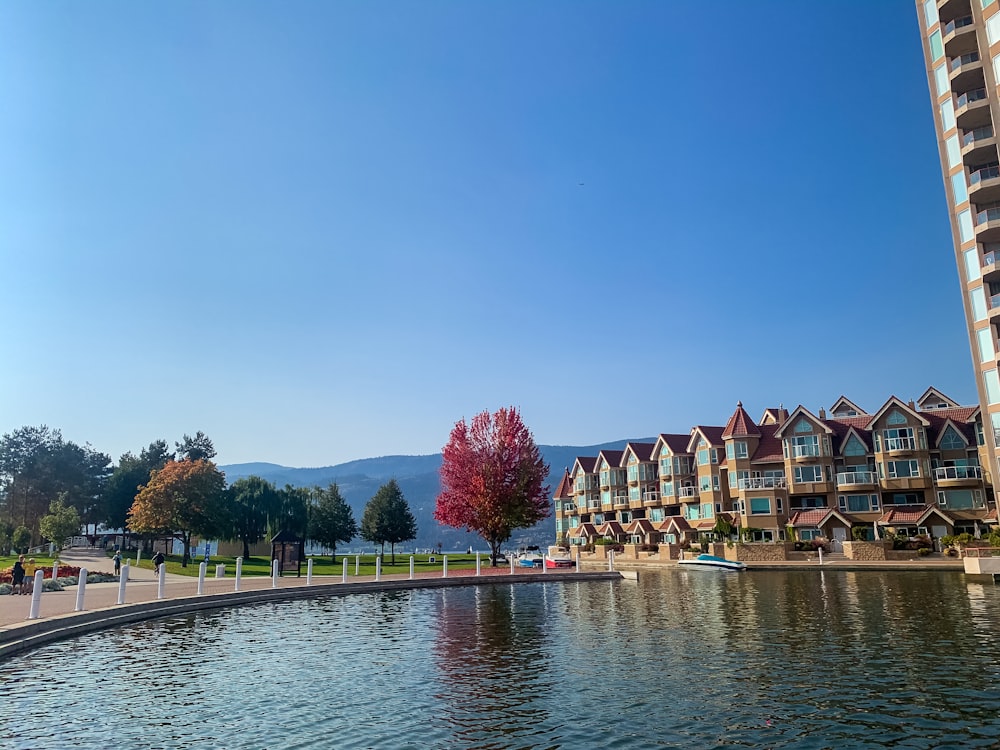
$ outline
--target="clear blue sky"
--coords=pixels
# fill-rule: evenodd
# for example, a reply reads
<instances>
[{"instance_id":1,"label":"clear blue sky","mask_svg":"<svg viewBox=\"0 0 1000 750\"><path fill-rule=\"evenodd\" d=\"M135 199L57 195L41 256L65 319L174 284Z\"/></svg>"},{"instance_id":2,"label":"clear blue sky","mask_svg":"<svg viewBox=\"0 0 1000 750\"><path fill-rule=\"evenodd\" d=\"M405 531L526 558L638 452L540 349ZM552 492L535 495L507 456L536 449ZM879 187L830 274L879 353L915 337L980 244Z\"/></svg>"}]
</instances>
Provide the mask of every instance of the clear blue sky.
<instances>
[{"instance_id":1,"label":"clear blue sky","mask_svg":"<svg viewBox=\"0 0 1000 750\"><path fill-rule=\"evenodd\" d=\"M112 455L203 429L215 442L222 464L258 460L310 467L377 455L438 452L456 419L514 403L540 443L585 444L724 423L740 398L755 418L769 405L827 407L841 394L872 410L890 394L915 399L930 383L966 404L975 394L914 5L911 0L777 1L626 1L362 2L6 2L0 5L0 433L42 422Z\"/></svg>"}]
</instances>

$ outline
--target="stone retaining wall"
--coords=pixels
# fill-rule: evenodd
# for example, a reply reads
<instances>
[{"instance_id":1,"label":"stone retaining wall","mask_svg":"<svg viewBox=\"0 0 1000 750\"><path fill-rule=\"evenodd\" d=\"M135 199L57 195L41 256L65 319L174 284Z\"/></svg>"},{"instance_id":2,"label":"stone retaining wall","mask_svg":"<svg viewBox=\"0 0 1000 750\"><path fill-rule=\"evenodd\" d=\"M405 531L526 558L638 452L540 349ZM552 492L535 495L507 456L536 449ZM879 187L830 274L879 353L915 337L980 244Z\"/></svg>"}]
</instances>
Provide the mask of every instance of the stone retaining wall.
<instances>
[{"instance_id":1,"label":"stone retaining wall","mask_svg":"<svg viewBox=\"0 0 1000 750\"><path fill-rule=\"evenodd\" d=\"M849 559L861 561L883 561L887 559L886 545L882 542L874 541L843 541L843 549L845 556Z\"/></svg>"},{"instance_id":2,"label":"stone retaining wall","mask_svg":"<svg viewBox=\"0 0 1000 750\"><path fill-rule=\"evenodd\" d=\"M785 543L737 543L732 548L722 544L725 551L724 555L726 559L747 562L763 562L784 561L788 559L787 547Z\"/></svg>"}]
</instances>

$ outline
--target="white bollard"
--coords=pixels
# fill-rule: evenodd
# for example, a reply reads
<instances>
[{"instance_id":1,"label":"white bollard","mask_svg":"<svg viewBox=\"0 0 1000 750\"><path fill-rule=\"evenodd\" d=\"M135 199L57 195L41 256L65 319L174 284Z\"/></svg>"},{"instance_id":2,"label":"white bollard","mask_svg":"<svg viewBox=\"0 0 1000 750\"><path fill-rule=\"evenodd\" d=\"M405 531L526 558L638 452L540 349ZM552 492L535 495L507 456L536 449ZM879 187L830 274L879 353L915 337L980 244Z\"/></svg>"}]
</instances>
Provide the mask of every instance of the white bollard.
<instances>
[{"instance_id":1,"label":"white bollard","mask_svg":"<svg viewBox=\"0 0 1000 750\"><path fill-rule=\"evenodd\" d=\"M819 565L823 565L823 549L822 547L818 547L819 563Z\"/></svg>"},{"instance_id":2,"label":"white bollard","mask_svg":"<svg viewBox=\"0 0 1000 750\"><path fill-rule=\"evenodd\" d=\"M243 559L241 556L236 558L235 586L235 591L240 591L241 589L242 567L243 563Z\"/></svg>"},{"instance_id":3,"label":"white bollard","mask_svg":"<svg viewBox=\"0 0 1000 750\"><path fill-rule=\"evenodd\" d=\"M307 586L312 585L313 567L314 563L313 557L311 555L308 560L307 567Z\"/></svg>"},{"instance_id":4,"label":"white bollard","mask_svg":"<svg viewBox=\"0 0 1000 750\"><path fill-rule=\"evenodd\" d=\"M204 584L207 572L207 563L203 560L199 566L199 571L197 593L200 596L204 594Z\"/></svg>"},{"instance_id":5,"label":"white bollard","mask_svg":"<svg viewBox=\"0 0 1000 750\"><path fill-rule=\"evenodd\" d=\"M125 595L126 585L129 575L129 570L130 566L127 560L126 560L123 566L119 582L119 587L117 604L120 605L125 604Z\"/></svg>"},{"instance_id":6,"label":"white bollard","mask_svg":"<svg viewBox=\"0 0 1000 750\"><path fill-rule=\"evenodd\" d=\"M447 555L444 555L442 559L443 559L443 570L442 577L447 579L448 566Z\"/></svg>"},{"instance_id":7,"label":"white bollard","mask_svg":"<svg viewBox=\"0 0 1000 750\"><path fill-rule=\"evenodd\" d=\"M225 577L225 564L216 564L215 569L215 578L220 579Z\"/></svg>"},{"instance_id":8,"label":"white bollard","mask_svg":"<svg viewBox=\"0 0 1000 750\"><path fill-rule=\"evenodd\" d=\"M415 557L411 555L409 558L409 579L413 580L415 576Z\"/></svg>"},{"instance_id":9,"label":"white bollard","mask_svg":"<svg viewBox=\"0 0 1000 750\"><path fill-rule=\"evenodd\" d=\"M480 552L476 551L476 576L481 576L481 563Z\"/></svg>"},{"instance_id":10,"label":"white bollard","mask_svg":"<svg viewBox=\"0 0 1000 750\"><path fill-rule=\"evenodd\" d=\"M348 558L345 556L343 559L343 566L342 583L346 583L348 575Z\"/></svg>"},{"instance_id":11,"label":"white bollard","mask_svg":"<svg viewBox=\"0 0 1000 750\"><path fill-rule=\"evenodd\" d=\"M577 547L576 552L575 564L575 568L576 572L580 572L580 549L581 548Z\"/></svg>"},{"instance_id":12,"label":"white bollard","mask_svg":"<svg viewBox=\"0 0 1000 750\"><path fill-rule=\"evenodd\" d=\"M510 562L510 573L512 574L514 573L515 563L515 559L513 555L512 555L509 562Z\"/></svg>"},{"instance_id":13,"label":"white bollard","mask_svg":"<svg viewBox=\"0 0 1000 750\"><path fill-rule=\"evenodd\" d=\"M84 610L84 598L88 572L86 568L81 568L78 575L78 585L75 609L78 612Z\"/></svg>"},{"instance_id":14,"label":"white bollard","mask_svg":"<svg viewBox=\"0 0 1000 750\"><path fill-rule=\"evenodd\" d=\"M543 573L547 573L546 559L547 559L547 553L542 554L542 571Z\"/></svg>"},{"instance_id":15,"label":"white bollard","mask_svg":"<svg viewBox=\"0 0 1000 750\"><path fill-rule=\"evenodd\" d=\"M33 582L32 597L30 607L29 615L28 619L38 619L40 610L40 603L44 578L44 571L40 569L35 572Z\"/></svg>"},{"instance_id":16,"label":"white bollard","mask_svg":"<svg viewBox=\"0 0 1000 750\"><path fill-rule=\"evenodd\" d=\"M58 577L59 569L59 560L54 560L52 567L52 580L57 580L59 576Z\"/></svg>"},{"instance_id":17,"label":"white bollard","mask_svg":"<svg viewBox=\"0 0 1000 750\"><path fill-rule=\"evenodd\" d=\"M382 560L380 556L376 557L375 578L376 583L381 580L381 564Z\"/></svg>"},{"instance_id":18,"label":"white bollard","mask_svg":"<svg viewBox=\"0 0 1000 750\"><path fill-rule=\"evenodd\" d=\"M272 588L278 588L279 568L279 562L276 558L272 562Z\"/></svg>"},{"instance_id":19,"label":"white bollard","mask_svg":"<svg viewBox=\"0 0 1000 750\"><path fill-rule=\"evenodd\" d=\"M355 574L356 578L359 574L360 562L360 555L356 555L355 562Z\"/></svg>"},{"instance_id":20,"label":"white bollard","mask_svg":"<svg viewBox=\"0 0 1000 750\"><path fill-rule=\"evenodd\" d=\"M157 600L165 598L165 585L166 565L165 562L158 566Z\"/></svg>"},{"instance_id":21,"label":"white bollard","mask_svg":"<svg viewBox=\"0 0 1000 750\"><path fill-rule=\"evenodd\" d=\"M138 548L136 558L135 565L138 569L140 561L141 557L141 549L139 549Z\"/></svg>"},{"instance_id":22,"label":"white bollard","mask_svg":"<svg viewBox=\"0 0 1000 750\"><path fill-rule=\"evenodd\" d=\"M614 568L614 551L609 549L608 566L608 570L613 572Z\"/></svg>"}]
</instances>

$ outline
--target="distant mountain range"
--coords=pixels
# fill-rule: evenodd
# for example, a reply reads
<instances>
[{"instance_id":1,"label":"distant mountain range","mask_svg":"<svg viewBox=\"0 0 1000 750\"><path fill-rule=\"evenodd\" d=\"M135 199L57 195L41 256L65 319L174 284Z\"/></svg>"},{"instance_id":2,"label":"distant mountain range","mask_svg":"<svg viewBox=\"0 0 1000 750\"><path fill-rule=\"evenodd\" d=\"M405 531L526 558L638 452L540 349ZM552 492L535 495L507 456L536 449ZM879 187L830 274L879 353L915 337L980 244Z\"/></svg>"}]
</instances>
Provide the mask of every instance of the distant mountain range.
<instances>
[{"instance_id":1,"label":"distant mountain range","mask_svg":"<svg viewBox=\"0 0 1000 750\"><path fill-rule=\"evenodd\" d=\"M471 546L475 549L486 549L483 540L477 535L437 524L433 517L436 497L440 489L439 474L442 458L440 454L409 456L387 456L356 460L332 466L316 468L294 468L271 463L257 462L220 466L229 482L248 476L258 476L282 487L289 485L298 487L325 486L336 481L359 523L366 503L387 480L396 479L417 521L418 535L413 543L404 547L434 548L440 543L444 550L459 550ZM602 449L622 449L627 442L653 442L656 438L637 438L586 446L539 446L543 458L550 467L548 481L550 492L555 490L566 468L571 468L577 456L594 456ZM528 544L547 545L555 541L554 516L530 529L516 531L507 546L511 548ZM357 538L348 548L362 548L363 542Z\"/></svg>"}]
</instances>

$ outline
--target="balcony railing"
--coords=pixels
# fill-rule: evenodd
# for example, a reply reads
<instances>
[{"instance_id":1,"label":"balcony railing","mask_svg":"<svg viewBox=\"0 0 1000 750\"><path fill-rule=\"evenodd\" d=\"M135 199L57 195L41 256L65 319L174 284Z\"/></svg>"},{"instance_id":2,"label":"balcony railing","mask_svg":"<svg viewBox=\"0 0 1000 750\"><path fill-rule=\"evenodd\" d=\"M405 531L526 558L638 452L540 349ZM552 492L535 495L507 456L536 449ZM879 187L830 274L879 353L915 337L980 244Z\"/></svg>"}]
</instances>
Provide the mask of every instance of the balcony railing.
<instances>
[{"instance_id":1,"label":"balcony railing","mask_svg":"<svg viewBox=\"0 0 1000 750\"><path fill-rule=\"evenodd\" d=\"M994 166L985 167L971 173L969 177L969 182L970 186L978 184L983 180L986 180L1000 177L1000 165L992 165Z\"/></svg>"},{"instance_id":2,"label":"balcony railing","mask_svg":"<svg viewBox=\"0 0 1000 750\"><path fill-rule=\"evenodd\" d=\"M884 449L887 451L913 451L916 447L916 442L914 438L910 437L896 437L894 438L884 438Z\"/></svg>"},{"instance_id":3,"label":"balcony railing","mask_svg":"<svg viewBox=\"0 0 1000 750\"><path fill-rule=\"evenodd\" d=\"M616 495L613 499L614 505L627 505L629 501L628 495Z\"/></svg>"},{"instance_id":4,"label":"balcony railing","mask_svg":"<svg viewBox=\"0 0 1000 750\"><path fill-rule=\"evenodd\" d=\"M992 251L983 255L982 265L984 268L996 265L997 261L1000 260L1000 251Z\"/></svg>"},{"instance_id":5,"label":"balcony railing","mask_svg":"<svg viewBox=\"0 0 1000 750\"><path fill-rule=\"evenodd\" d=\"M966 17L957 18L947 23L944 28L944 35L946 36L961 28L972 25L975 21L971 15Z\"/></svg>"},{"instance_id":6,"label":"balcony railing","mask_svg":"<svg viewBox=\"0 0 1000 750\"><path fill-rule=\"evenodd\" d=\"M787 486L785 477L758 477L756 478L744 478L738 480L738 488L741 490L754 490L784 488Z\"/></svg>"},{"instance_id":7,"label":"balcony railing","mask_svg":"<svg viewBox=\"0 0 1000 750\"><path fill-rule=\"evenodd\" d=\"M577 506L572 503L564 503L561 510L565 513L572 513L576 511Z\"/></svg>"},{"instance_id":8,"label":"balcony railing","mask_svg":"<svg viewBox=\"0 0 1000 750\"><path fill-rule=\"evenodd\" d=\"M982 140L994 137L994 131L992 126L985 126L966 132L963 136L963 146L969 146L978 140Z\"/></svg>"},{"instance_id":9,"label":"balcony railing","mask_svg":"<svg viewBox=\"0 0 1000 750\"><path fill-rule=\"evenodd\" d=\"M980 56L978 52L972 52L958 57L952 58L950 64L950 70L954 71L964 65L965 65L980 61Z\"/></svg>"},{"instance_id":10,"label":"balcony railing","mask_svg":"<svg viewBox=\"0 0 1000 750\"><path fill-rule=\"evenodd\" d=\"M957 466L955 467L941 467L934 469L934 476L935 480L963 480L965 479L978 480L982 478L981 466Z\"/></svg>"},{"instance_id":11,"label":"balcony railing","mask_svg":"<svg viewBox=\"0 0 1000 750\"><path fill-rule=\"evenodd\" d=\"M682 487L678 489L678 496L682 498L686 498L695 497L699 496L699 489L696 487Z\"/></svg>"},{"instance_id":12,"label":"balcony railing","mask_svg":"<svg viewBox=\"0 0 1000 750\"><path fill-rule=\"evenodd\" d=\"M642 498L643 502L655 502L659 500L659 493L655 491L649 491L642 494Z\"/></svg>"},{"instance_id":13,"label":"balcony railing","mask_svg":"<svg viewBox=\"0 0 1000 750\"><path fill-rule=\"evenodd\" d=\"M981 88L979 89L975 89L959 96L956 102L956 108L961 108L971 103L985 99L987 96L986 88Z\"/></svg>"},{"instance_id":14,"label":"balcony railing","mask_svg":"<svg viewBox=\"0 0 1000 750\"><path fill-rule=\"evenodd\" d=\"M978 212L976 216L976 224L983 224L989 221L995 221L1000 220L1000 208L991 208Z\"/></svg>"},{"instance_id":15,"label":"balcony railing","mask_svg":"<svg viewBox=\"0 0 1000 750\"><path fill-rule=\"evenodd\" d=\"M818 445L795 445L790 447L792 456L796 458L807 457L816 457L820 456L820 450Z\"/></svg>"},{"instance_id":16,"label":"balcony railing","mask_svg":"<svg viewBox=\"0 0 1000 750\"><path fill-rule=\"evenodd\" d=\"M876 473L868 471L861 472L845 472L837 473L836 478L836 483L838 486L847 485L853 485L876 484Z\"/></svg>"}]
</instances>

